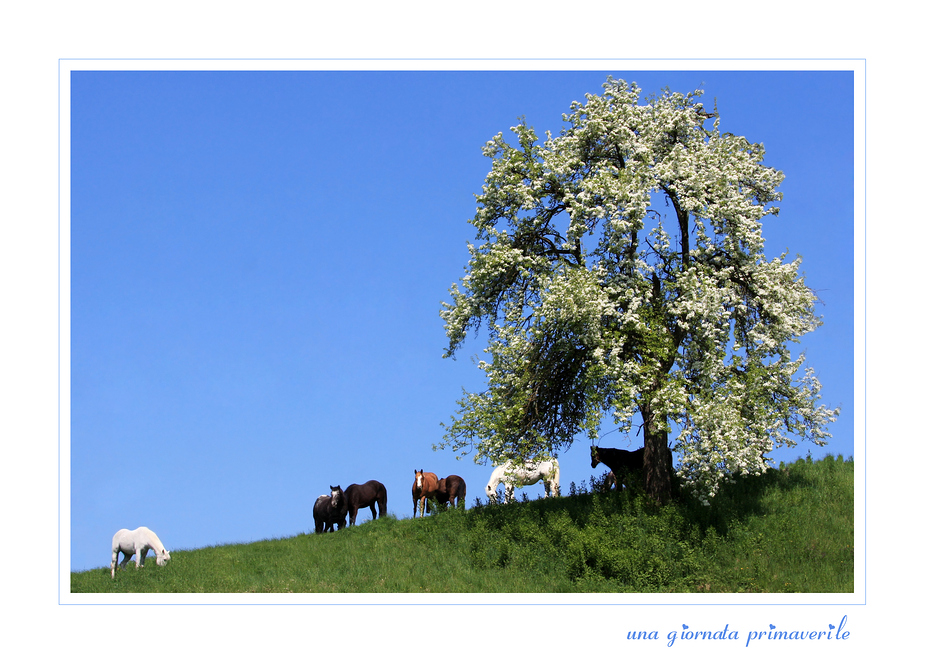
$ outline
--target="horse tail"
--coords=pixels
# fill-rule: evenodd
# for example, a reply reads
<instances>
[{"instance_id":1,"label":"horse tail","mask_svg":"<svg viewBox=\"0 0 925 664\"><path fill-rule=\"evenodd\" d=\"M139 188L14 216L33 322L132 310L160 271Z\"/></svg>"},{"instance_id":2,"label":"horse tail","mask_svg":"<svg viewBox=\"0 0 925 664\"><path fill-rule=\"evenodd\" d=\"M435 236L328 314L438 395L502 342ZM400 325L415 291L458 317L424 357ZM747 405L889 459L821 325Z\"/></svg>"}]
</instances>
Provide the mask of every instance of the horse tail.
<instances>
[{"instance_id":1,"label":"horse tail","mask_svg":"<svg viewBox=\"0 0 925 664\"><path fill-rule=\"evenodd\" d=\"M560 469L558 461L555 459L553 459L553 466L554 494L556 497L560 496Z\"/></svg>"}]
</instances>

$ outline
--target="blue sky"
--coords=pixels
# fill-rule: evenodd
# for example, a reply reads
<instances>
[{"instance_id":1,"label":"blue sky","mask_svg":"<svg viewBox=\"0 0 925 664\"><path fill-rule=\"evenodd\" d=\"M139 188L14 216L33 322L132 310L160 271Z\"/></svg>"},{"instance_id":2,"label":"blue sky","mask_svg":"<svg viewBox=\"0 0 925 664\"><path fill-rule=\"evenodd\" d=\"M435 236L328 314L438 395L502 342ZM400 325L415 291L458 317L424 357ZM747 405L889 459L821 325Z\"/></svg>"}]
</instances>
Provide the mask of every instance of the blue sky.
<instances>
[{"instance_id":1,"label":"blue sky","mask_svg":"<svg viewBox=\"0 0 925 664\"><path fill-rule=\"evenodd\" d=\"M442 358L446 342L439 311L450 285L463 277L475 200L491 164L479 148L522 116L539 131L557 133L570 102L599 91L608 74L640 83L645 93L703 88L705 105L718 104L723 129L765 143L767 164L785 172L781 215L765 222L766 255L801 254L807 283L818 291L824 324L800 343L823 386L825 403L843 408L829 447L811 449L806 442L773 455L782 462L808 453L854 455L854 93L852 72L611 71L561 72L187 72L89 71L71 73L71 277L70 561L72 570L108 566L110 536L121 527L150 526L171 550L289 536L312 530L311 505L331 485L378 479L389 488L389 513L409 519L414 468L465 477L471 501L481 496L491 469L446 451L433 452L464 388L476 390L484 381L469 358L484 349L485 338L471 339L455 361ZM560 459L564 487L592 476L586 441L578 440ZM642 439L614 433L601 441L606 446L636 449Z\"/></svg>"}]
</instances>

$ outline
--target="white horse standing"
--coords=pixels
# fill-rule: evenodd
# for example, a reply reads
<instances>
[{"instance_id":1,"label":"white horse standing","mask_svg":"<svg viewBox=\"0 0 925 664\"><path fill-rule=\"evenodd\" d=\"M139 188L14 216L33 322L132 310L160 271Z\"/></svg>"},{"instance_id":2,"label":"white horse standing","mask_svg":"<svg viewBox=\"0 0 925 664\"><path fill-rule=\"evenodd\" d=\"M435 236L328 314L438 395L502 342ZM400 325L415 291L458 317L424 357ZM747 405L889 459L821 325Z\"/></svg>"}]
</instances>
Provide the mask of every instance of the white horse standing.
<instances>
[{"instance_id":1,"label":"white horse standing","mask_svg":"<svg viewBox=\"0 0 925 664\"><path fill-rule=\"evenodd\" d=\"M136 559L136 569L143 566L145 558L149 550L153 550L156 555L156 564L163 567L170 558L170 554L163 545L157 535L146 527L142 526L134 530L121 529L113 537L112 544L111 577L114 578L119 552L124 556L120 566L124 570L127 562L134 555Z\"/></svg>"},{"instance_id":2,"label":"white horse standing","mask_svg":"<svg viewBox=\"0 0 925 664\"><path fill-rule=\"evenodd\" d=\"M529 460L522 466L515 465L514 461L508 461L493 470L486 491L490 503L497 503L497 488L502 482L505 486L505 502L511 502L516 487L535 484L542 479L547 499L551 494L557 497L560 495L560 476L559 465L556 459L540 462Z\"/></svg>"}]
</instances>

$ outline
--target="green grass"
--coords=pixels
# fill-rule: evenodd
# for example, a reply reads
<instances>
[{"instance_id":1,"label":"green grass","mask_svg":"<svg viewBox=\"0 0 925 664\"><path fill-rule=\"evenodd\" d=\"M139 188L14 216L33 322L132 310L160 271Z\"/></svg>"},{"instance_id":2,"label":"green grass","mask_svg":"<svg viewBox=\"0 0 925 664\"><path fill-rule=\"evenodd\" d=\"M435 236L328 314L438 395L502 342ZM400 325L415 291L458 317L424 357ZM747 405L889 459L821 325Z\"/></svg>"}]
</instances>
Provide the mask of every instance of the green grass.
<instances>
[{"instance_id":1,"label":"green grass","mask_svg":"<svg viewBox=\"0 0 925 664\"><path fill-rule=\"evenodd\" d=\"M800 460L759 477L743 478L725 487L708 508L686 497L662 508L637 495L599 492L576 488L562 498L451 510L422 519L382 518L331 534L302 534L290 538L171 552L171 562L158 568L150 556L144 568L136 570L132 562L112 580L108 567L71 574L71 592L352 593L425 593L700 592L848 593L854 590L853 461L827 457L816 462Z\"/></svg>"}]
</instances>

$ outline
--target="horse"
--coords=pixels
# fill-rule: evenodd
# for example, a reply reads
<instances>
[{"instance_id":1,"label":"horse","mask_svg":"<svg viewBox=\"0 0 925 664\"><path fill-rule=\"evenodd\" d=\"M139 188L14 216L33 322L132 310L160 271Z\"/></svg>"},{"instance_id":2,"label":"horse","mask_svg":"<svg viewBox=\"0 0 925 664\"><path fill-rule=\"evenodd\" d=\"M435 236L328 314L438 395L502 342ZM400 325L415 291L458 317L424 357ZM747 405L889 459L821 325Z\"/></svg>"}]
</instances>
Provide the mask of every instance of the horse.
<instances>
[{"instance_id":1,"label":"horse","mask_svg":"<svg viewBox=\"0 0 925 664\"><path fill-rule=\"evenodd\" d=\"M549 497L551 493L556 497L560 496L559 482L560 474L558 461L553 459L548 461L541 461L527 460L524 465L517 465L512 461L508 461L493 470L488 484L485 489L490 503L497 503L497 486L502 482L505 486L505 502L510 502L513 498L515 486L533 485L542 479L545 490L545 497Z\"/></svg>"},{"instance_id":2,"label":"horse","mask_svg":"<svg viewBox=\"0 0 925 664\"><path fill-rule=\"evenodd\" d=\"M338 486L330 486L331 494L318 496L313 508L313 515L316 533L333 532L336 523L338 530L342 530L346 525L347 515L347 503L342 489Z\"/></svg>"},{"instance_id":3,"label":"horse","mask_svg":"<svg viewBox=\"0 0 925 664\"><path fill-rule=\"evenodd\" d=\"M420 510L420 516L423 517L426 502L428 498L434 498L438 485L438 479L436 473L415 470L415 479L412 487L413 507L413 519Z\"/></svg>"},{"instance_id":4,"label":"horse","mask_svg":"<svg viewBox=\"0 0 925 664\"><path fill-rule=\"evenodd\" d=\"M378 505L380 515L385 515L387 507L387 492L385 486L376 480L370 480L361 485L355 484L349 485L345 491L346 502L349 515L349 526L355 525L357 513L360 508L369 507L374 521L377 517L376 505Z\"/></svg>"},{"instance_id":5,"label":"horse","mask_svg":"<svg viewBox=\"0 0 925 664\"><path fill-rule=\"evenodd\" d=\"M163 566L170 560L170 555L156 534L146 527L142 526L134 530L121 529L114 534L112 541L111 576L114 580L119 553L123 553L123 559L120 566L124 570L129 559L134 555L136 559L136 569L143 567L146 556L150 549L156 553L156 565Z\"/></svg>"},{"instance_id":6,"label":"horse","mask_svg":"<svg viewBox=\"0 0 925 664\"><path fill-rule=\"evenodd\" d=\"M465 508L466 486L465 480L457 475L451 475L438 481L438 487L435 496L436 502L443 506L449 505Z\"/></svg>"},{"instance_id":7,"label":"horse","mask_svg":"<svg viewBox=\"0 0 925 664\"><path fill-rule=\"evenodd\" d=\"M629 451L613 448L602 448L591 445L591 465L594 469L599 463L603 463L611 469L613 477L613 482L617 491L621 491L628 474L644 469L644 446L634 451ZM609 486L610 480L609 475L607 483Z\"/></svg>"}]
</instances>

